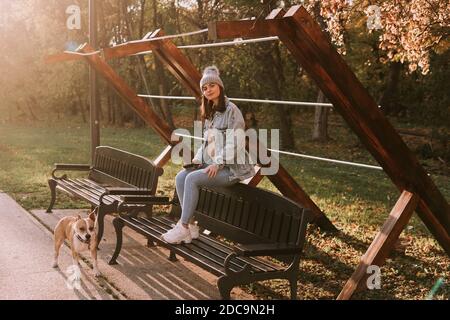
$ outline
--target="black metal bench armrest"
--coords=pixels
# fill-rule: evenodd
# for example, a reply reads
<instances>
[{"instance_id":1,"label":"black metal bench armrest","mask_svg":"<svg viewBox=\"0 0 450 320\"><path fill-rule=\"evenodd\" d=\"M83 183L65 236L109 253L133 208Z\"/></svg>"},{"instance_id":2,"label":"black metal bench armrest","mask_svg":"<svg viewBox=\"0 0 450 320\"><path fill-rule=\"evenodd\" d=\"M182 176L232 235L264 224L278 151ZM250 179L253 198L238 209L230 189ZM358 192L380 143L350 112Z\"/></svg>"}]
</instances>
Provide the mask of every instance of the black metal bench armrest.
<instances>
[{"instance_id":1,"label":"black metal bench armrest","mask_svg":"<svg viewBox=\"0 0 450 320\"><path fill-rule=\"evenodd\" d=\"M67 177L68 176L64 175L62 177L58 177L55 175L56 171L87 171L91 170L91 166L88 164L66 164L56 163L54 168L52 172L52 177L56 179L63 179Z\"/></svg>"},{"instance_id":2,"label":"black metal bench armrest","mask_svg":"<svg viewBox=\"0 0 450 320\"><path fill-rule=\"evenodd\" d=\"M120 187L112 187L114 188L107 187L105 193L104 191L104 195L113 195L134 196L152 196L151 194L151 190L149 189L126 188Z\"/></svg>"},{"instance_id":3,"label":"black metal bench armrest","mask_svg":"<svg viewBox=\"0 0 450 320\"><path fill-rule=\"evenodd\" d=\"M135 204L154 205L158 205L171 204L169 197L163 196L130 196L126 195L128 196L123 196L121 197L122 203L120 204L124 205Z\"/></svg>"},{"instance_id":4,"label":"black metal bench armrest","mask_svg":"<svg viewBox=\"0 0 450 320\"><path fill-rule=\"evenodd\" d=\"M240 244L234 247L234 251L240 256L244 256L249 257L254 256L277 255L299 254L301 251L301 247L294 245L283 244L271 243L266 243L264 244L256 244L242 245Z\"/></svg>"},{"instance_id":5,"label":"black metal bench armrest","mask_svg":"<svg viewBox=\"0 0 450 320\"><path fill-rule=\"evenodd\" d=\"M140 189L130 188L116 187L114 188L105 188L106 190L100 197L99 201L102 203L105 196L112 195L117 195L122 196L122 204L130 204L132 200L136 201L141 202L139 199L147 198L151 201L150 199L155 199L155 202L157 197L151 194L151 189ZM124 203L123 197L128 197L128 203ZM160 197L162 202L168 197ZM168 204L168 200L163 203L164 204ZM157 204L153 202L154 203L146 203L149 204ZM133 199L130 198L133 197Z\"/></svg>"}]
</instances>

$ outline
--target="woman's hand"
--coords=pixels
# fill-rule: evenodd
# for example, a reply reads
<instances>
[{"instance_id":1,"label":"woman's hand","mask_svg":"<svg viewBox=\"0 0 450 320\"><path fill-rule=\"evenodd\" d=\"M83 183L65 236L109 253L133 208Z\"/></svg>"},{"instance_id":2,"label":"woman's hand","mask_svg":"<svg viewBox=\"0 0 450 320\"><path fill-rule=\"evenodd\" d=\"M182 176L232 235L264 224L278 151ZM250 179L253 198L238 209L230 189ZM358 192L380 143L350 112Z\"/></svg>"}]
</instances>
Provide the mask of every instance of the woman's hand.
<instances>
[{"instance_id":1,"label":"woman's hand","mask_svg":"<svg viewBox=\"0 0 450 320\"><path fill-rule=\"evenodd\" d=\"M205 173L207 173L209 178L212 178L216 176L218 171L219 171L219 166L215 164L211 164L205 169L204 170Z\"/></svg>"}]
</instances>

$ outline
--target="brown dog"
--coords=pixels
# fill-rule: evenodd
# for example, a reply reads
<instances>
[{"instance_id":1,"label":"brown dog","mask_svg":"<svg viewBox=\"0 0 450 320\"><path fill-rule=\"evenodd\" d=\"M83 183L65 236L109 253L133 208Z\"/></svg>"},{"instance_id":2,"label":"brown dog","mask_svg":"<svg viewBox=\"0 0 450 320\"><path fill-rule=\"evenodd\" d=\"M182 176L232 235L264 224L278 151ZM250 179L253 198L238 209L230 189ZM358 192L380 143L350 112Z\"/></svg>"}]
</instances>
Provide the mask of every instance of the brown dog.
<instances>
[{"instance_id":1,"label":"brown dog","mask_svg":"<svg viewBox=\"0 0 450 320\"><path fill-rule=\"evenodd\" d=\"M94 210L87 218L83 218L79 215L75 217L65 217L60 220L56 226L54 232L54 238L55 252L53 264L54 269L58 267L58 260L60 248L66 238L70 245L72 253L73 264L79 266L79 258L78 253L88 250L90 251L93 265L94 273L96 277L100 276L97 264L97 250L96 227L96 215Z\"/></svg>"}]
</instances>

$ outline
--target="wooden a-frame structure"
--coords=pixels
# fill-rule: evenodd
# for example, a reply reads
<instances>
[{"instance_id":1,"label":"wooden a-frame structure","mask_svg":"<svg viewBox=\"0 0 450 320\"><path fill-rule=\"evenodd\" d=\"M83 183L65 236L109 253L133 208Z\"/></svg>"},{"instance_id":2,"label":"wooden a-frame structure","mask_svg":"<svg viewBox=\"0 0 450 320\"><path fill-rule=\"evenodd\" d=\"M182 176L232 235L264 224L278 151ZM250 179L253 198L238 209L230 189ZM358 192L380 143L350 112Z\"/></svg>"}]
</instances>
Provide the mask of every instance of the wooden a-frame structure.
<instances>
[{"instance_id":1,"label":"wooden a-frame structure","mask_svg":"<svg viewBox=\"0 0 450 320\"><path fill-rule=\"evenodd\" d=\"M367 268L371 265L381 266L388 256L399 236L415 210L448 255L450 255L450 207L446 200L401 138L382 113L373 99L329 41L326 34L301 5L291 7L287 12L281 9L275 9L264 20L248 20L213 22L209 24L209 35L212 40L231 38L278 36L301 66L306 70L370 152L380 164L399 190L401 194L392 211L360 262L357 268L340 293L337 299L349 299L356 290L364 288ZM130 42L110 48L106 48L97 53L87 45L80 47L77 52L85 55L76 55L69 53L55 55L48 58L46 62L52 62L85 59L148 124L169 144L155 161L156 165L163 167L170 159L171 150L176 145L171 140L171 131L168 125L153 112L152 108L129 87L105 61L109 59L123 57L150 50L160 59L167 68L199 101L201 94L198 84L202 75L169 39L146 41L163 35L161 29L146 35L143 40ZM278 174L268 177L283 195L311 209L315 215L315 224L326 230L335 230L334 226L300 186L280 164ZM257 175L244 182L255 186L263 179L258 166Z\"/></svg>"}]
</instances>

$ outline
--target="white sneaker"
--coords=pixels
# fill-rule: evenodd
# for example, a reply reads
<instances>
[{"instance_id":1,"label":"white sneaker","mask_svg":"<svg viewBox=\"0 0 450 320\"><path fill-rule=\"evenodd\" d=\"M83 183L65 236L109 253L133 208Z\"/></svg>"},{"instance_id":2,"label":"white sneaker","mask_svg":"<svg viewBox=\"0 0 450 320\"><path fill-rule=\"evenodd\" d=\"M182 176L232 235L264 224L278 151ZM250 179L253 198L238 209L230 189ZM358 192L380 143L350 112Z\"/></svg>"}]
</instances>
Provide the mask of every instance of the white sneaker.
<instances>
[{"instance_id":1,"label":"white sneaker","mask_svg":"<svg viewBox=\"0 0 450 320\"><path fill-rule=\"evenodd\" d=\"M183 242L185 243L189 243L192 241L191 234L188 228L183 227L181 224L176 224L175 227L162 235L162 239L167 242L171 244L179 244Z\"/></svg>"},{"instance_id":2,"label":"white sneaker","mask_svg":"<svg viewBox=\"0 0 450 320\"><path fill-rule=\"evenodd\" d=\"M189 224L189 228L192 240L199 238L200 231L200 227L198 225L194 224ZM181 225L181 220L180 220L176 223L178 224L171 224L172 227L175 227L177 225Z\"/></svg>"}]
</instances>

